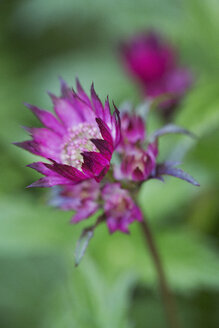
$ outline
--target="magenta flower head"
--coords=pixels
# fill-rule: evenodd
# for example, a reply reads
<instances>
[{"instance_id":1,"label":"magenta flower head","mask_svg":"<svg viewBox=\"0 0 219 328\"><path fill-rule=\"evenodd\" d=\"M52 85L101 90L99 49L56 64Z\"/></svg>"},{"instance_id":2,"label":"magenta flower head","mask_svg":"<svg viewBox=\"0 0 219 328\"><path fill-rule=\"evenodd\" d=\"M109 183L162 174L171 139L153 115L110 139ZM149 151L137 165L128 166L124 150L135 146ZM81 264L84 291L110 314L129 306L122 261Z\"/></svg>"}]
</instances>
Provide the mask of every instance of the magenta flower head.
<instances>
[{"instance_id":1,"label":"magenta flower head","mask_svg":"<svg viewBox=\"0 0 219 328\"><path fill-rule=\"evenodd\" d=\"M129 233L128 227L132 222L136 220L140 221L143 219L142 214L138 206L134 202L131 196L127 190L122 189L119 183L109 184L105 185L102 191L102 195L104 202L104 211L108 228L111 233L116 232L114 231L119 230L125 233Z\"/></svg>"},{"instance_id":2,"label":"magenta flower head","mask_svg":"<svg viewBox=\"0 0 219 328\"><path fill-rule=\"evenodd\" d=\"M95 179L98 183L103 178L109 169L112 155L120 140L120 124L119 113L117 109L111 114L108 97L104 106L103 106L94 89L93 83L91 87L91 97L89 98L77 79L77 92L68 88L64 81L61 81L61 96L50 95L52 99L56 116L48 112L31 105L27 105L41 121L45 127L41 128L26 128L33 139L15 144L35 154L43 157L51 161L51 164L40 162L30 164L29 166L46 176L31 185L31 187L50 187L56 185L72 185L90 179Z\"/></svg>"},{"instance_id":3,"label":"magenta flower head","mask_svg":"<svg viewBox=\"0 0 219 328\"><path fill-rule=\"evenodd\" d=\"M187 130L173 124L167 124L147 137L146 132L146 122L143 121L142 117L134 112L133 114L126 111L122 113L121 119L122 133L121 141L119 145L119 162L114 167L114 178L120 181L130 181L140 183L152 178L156 178L163 180L162 175L171 175L185 180L195 185L199 185L196 181L186 173L173 166L177 163L168 162L159 164L157 159L159 154L159 138L167 134L185 134L194 137L194 135Z\"/></svg>"},{"instance_id":4,"label":"magenta flower head","mask_svg":"<svg viewBox=\"0 0 219 328\"><path fill-rule=\"evenodd\" d=\"M146 150L137 146L130 149L129 153L123 155L120 166L116 166L114 170L115 179L122 180L143 181L147 180L156 166L156 159L158 152L157 143L154 144L149 144Z\"/></svg>"},{"instance_id":5,"label":"magenta flower head","mask_svg":"<svg viewBox=\"0 0 219 328\"><path fill-rule=\"evenodd\" d=\"M25 128L30 134L33 139L15 144L34 154L45 158L47 162L37 162L27 165L45 175L29 187L53 187L50 200L50 204L63 210L74 211L71 222L76 223L80 222L95 214L97 215L96 223L83 229L76 248L76 265L79 263L97 226L104 221L111 234L117 231L129 234L129 225L135 221L139 221L144 226L143 215L136 203L137 199L136 191L140 189L142 183L150 179L158 179L163 181L165 175L177 177L195 185L199 185L196 180L182 170L175 166L180 163L167 161L158 163L159 149L159 138L166 134L181 133L193 136L189 131L172 124L166 125L148 136L146 132L146 115L142 115L142 110L149 107L144 104L136 110L128 111L129 106L122 112L121 121L117 108L111 113L108 97L103 107L92 85L90 98L77 80L77 91L72 90L61 80L61 97L50 94L54 107L55 115L31 105L26 105L37 116L44 126L40 128ZM157 74L153 73L150 78Z\"/></svg>"},{"instance_id":6,"label":"magenta flower head","mask_svg":"<svg viewBox=\"0 0 219 328\"><path fill-rule=\"evenodd\" d=\"M126 111L122 113L121 118L121 140L119 144L119 146L117 150L123 150L130 151L130 148L138 142L141 142L141 140L144 140L146 131L145 130L145 125L144 121L141 117L141 116L135 114L135 113L131 114L127 111Z\"/></svg>"},{"instance_id":7,"label":"magenta flower head","mask_svg":"<svg viewBox=\"0 0 219 328\"><path fill-rule=\"evenodd\" d=\"M58 207L63 210L68 211L72 210L76 212L75 213L72 218L71 223L77 223L81 221L88 218L92 215L99 209L99 205L98 201L100 198L100 189L99 185L96 181L91 179L92 180L86 180L82 182L75 185L71 185L57 186L52 189L51 199L49 203L53 206Z\"/></svg>"},{"instance_id":8,"label":"magenta flower head","mask_svg":"<svg viewBox=\"0 0 219 328\"><path fill-rule=\"evenodd\" d=\"M128 190L122 189L119 183L112 183L100 184L93 180L88 180L79 184L71 186L67 185L56 187L53 190L50 205L61 208L63 210L74 210L75 212L72 218L71 223L77 223L87 218L96 213L98 209L103 209L102 220L106 222L110 233L114 233L116 231L120 231L125 233L129 232L128 226L133 222L142 220L142 215L140 209L134 202Z\"/></svg>"},{"instance_id":9,"label":"magenta flower head","mask_svg":"<svg viewBox=\"0 0 219 328\"><path fill-rule=\"evenodd\" d=\"M177 105L181 98L189 88L192 82L192 75L187 69L180 67L176 50L158 34L154 32L149 32L137 35L132 39L122 44L120 48L124 66L132 77L139 82L144 95L153 98L163 95L167 95L167 100L163 101L160 106L163 110L167 112L173 107Z\"/></svg>"}]
</instances>

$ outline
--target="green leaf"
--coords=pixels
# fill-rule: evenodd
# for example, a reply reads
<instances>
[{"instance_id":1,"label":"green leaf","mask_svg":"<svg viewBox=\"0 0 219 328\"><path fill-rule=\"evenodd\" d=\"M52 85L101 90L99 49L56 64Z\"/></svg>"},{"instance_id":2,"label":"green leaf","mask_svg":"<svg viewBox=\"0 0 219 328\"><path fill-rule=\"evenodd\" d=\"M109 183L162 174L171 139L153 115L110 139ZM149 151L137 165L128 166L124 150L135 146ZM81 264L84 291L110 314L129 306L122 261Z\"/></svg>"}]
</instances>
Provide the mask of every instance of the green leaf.
<instances>
[{"instance_id":1,"label":"green leaf","mask_svg":"<svg viewBox=\"0 0 219 328\"><path fill-rule=\"evenodd\" d=\"M85 254L85 252L88 246L90 241L94 234L94 230L92 229L84 229L77 243L75 253L75 266L78 266L82 259Z\"/></svg>"}]
</instances>

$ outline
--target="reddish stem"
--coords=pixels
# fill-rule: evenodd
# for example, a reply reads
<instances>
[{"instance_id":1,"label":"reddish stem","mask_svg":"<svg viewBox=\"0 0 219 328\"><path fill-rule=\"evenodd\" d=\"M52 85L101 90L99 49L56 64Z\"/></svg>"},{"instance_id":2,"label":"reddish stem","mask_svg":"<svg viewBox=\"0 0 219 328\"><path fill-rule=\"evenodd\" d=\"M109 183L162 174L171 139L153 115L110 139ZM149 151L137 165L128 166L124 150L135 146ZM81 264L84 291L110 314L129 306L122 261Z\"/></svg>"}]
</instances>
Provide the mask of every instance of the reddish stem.
<instances>
[{"instance_id":1,"label":"reddish stem","mask_svg":"<svg viewBox=\"0 0 219 328\"><path fill-rule=\"evenodd\" d=\"M140 223L141 227L144 238L147 248L149 248L150 253L156 269L158 277L159 282L160 290L162 297L165 311L167 320L170 328L180 328L180 325L177 317L176 310L175 301L174 301L172 293L170 291L167 281L163 267L153 236L150 229L146 218Z\"/></svg>"}]
</instances>

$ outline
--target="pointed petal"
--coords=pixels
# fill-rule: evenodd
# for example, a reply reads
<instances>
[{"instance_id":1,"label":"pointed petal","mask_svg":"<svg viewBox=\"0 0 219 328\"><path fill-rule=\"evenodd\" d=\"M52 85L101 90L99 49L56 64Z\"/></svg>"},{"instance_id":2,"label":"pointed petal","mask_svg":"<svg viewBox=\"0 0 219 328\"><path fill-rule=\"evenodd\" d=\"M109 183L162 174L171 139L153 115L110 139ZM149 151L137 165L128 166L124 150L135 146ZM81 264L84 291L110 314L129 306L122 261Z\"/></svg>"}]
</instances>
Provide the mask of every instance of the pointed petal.
<instances>
[{"instance_id":1,"label":"pointed petal","mask_svg":"<svg viewBox=\"0 0 219 328\"><path fill-rule=\"evenodd\" d=\"M29 131L33 137L33 141L36 145L37 149L41 155L42 156L47 158L51 158L59 161L62 142L62 138L54 132L51 130L44 128L30 128Z\"/></svg>"},{"instance_id":2,"label":"pointed petal","mask_svg":"<svg viewBox=\"0 0 219 328\"><path fill-rule=\"evenodd\" d=\"M49 146L50 147L58 149L56 150L58 151L62 142L62 138L55 132L49 129L45 128L27 128L28 131L32 136L35 142L45 145Z\"/></svg>"},{"instance_id":3,"label":"pointed petal","mask_svg":"<svg viewBox=\"0 0 219 328\"><path fill-rule=\"evenodd\" d=\"M74 92L71 100L73 107L78 109L77 110L80 114L83 119L83 121L90 122L90 123L95 122L96 115L92 108L92 105L88 105L87 102L86 102L75 93Z\"/></svg>"},{"instance_id":4,"label":"pointed petal","mask_svg":"<svg viewBox=\"0 0 219 328\"><path fill-rule=\"evenodd\" d=\"M173 167L167 163L165 163L157 165L156 172L156 176L168 175L176 177L186 181L196 186L200 186L200 184L191 176L180 168Z\"/></svg>"},{"instance_id":5,"label":"pointed petal","mask_svg":"<svg viewBox=\"0 0 219 328\"><path fill-rule=\"evenodd\" d=\"M38 156L41 156L47 158L51 158L54 160L58 160L59 158L59 152L58 154L56 147L55 149L45 145L39 143L34 140L27 140L27 141L15 143L13 144L32 153Z\"/></svg>"},{"instance_id":6,"label":"pointed petal","mask_svg":"<svg viewBox=\"0 0 219 328\"><path fill-rule=\"evenodd\" d=\"M121 140L121 124L120 113L118 109L117 108L113 102L113 104L115 109L113 114L113 118L115 123L115 127L116 131L115 129L114 147L116 147L119 143Z\"/></svg>"},{"instance_id":7,"label":"pointed petal","mask_svg":"<svg viewBox=\"0 0 219 328\"><path fill-rule=\"evenodd\" d=\"M76 78L76 84L77 90L79 97L91 107L92 107L92 105L89 98L82 87L78 78Z\"/></svg>"},{"instance_id":8,"label":"pointed petal","mask_svg":"<svg viewBox=\"0 0 219 328\"><path fill-rule=\"evenodd\" d=\"M102 179L109 169L109 162L102 154L94 152L84 152L82 154L84 161L82 165L83 172L91 177L96 177L96 181L98 182Z\"/></svg>"},{"instance_id":9,"label":"pointed petal","mask_svg":"<svg viewBox=\"0 0 219 328\"><path fill-rule=\"evenodd\" d=\"M189 131L183 128L173 124L169 124L159 129L153 133L149 136L149 140L150 142L154 142L155 140L161 136L168 134L184 134L189 136L193 138L196 138L196 136L192 133Z\"/></svg>"},{"instance_id":10,"label":"pointed petal","mask_svg":"<svg viewBox=\"0 0 219 328\"><path fill-rule=\"evenodd\" d=\"M29 104L25 104L39 119L47 128L49 128L59 134L62 135L65 133L65 129L61 122L58 121L54 116L54 115L49 112L45 111L40 109L35 106Z\"/></svg>"},{"instance_id":11,"label":"pointed petal","mask_svg":"<svg viewBox=\"0 0 219 328\"><path fill-rule=\"evenodd\" d=\"M61 92L61 96L65 98L69 98L70 94L71 94L71 90L68 86L67 84L62 77L59 77Z\"/></svg>"},{"instance_id":12,"label":"pointed petal","mask_svg":"<svg viewBox=\"0 0 219 328\"><path fill-rule=\"evenodd\" d=\"M73 167L68 165L62 164L60 164L52 160L53 164L45 164L46 167L64 177L67 179L71 180L76 183L79 182L80 182L88 178L84 173Z\"/></svg>"},{"instance_id":13,"label":"pointed petal","mask_svg":"<svg viewBox=\"0 0 219 328\"><path fill-rule=\"evenodd\" d=\"M102 136L104 140L106 140L109 144L113 146L113 140L110 132L108 127L107 126L101 118L96 118L96 121L98 125Z\"/></svg>"},{"instance_id":14,"label":"pointed petal","mask_svg":"<svg viewBox=\"0 0 219 328\"><path fill-rule=\"evenodd\" d=\"M78 209L77 211L73 216L71 222L73 223L77 223L82 220L89 218L92 215L97 211L99 206L95 202L91 201L86 201L83 207Z\"/></svg>"},{"instance_id":15,"label":"pointed petal","mask_svg":"<svg viewBox=\"0 0 219 328\"><path fill-rule=\"evenodd\" d=\"M57 115L63 123L66 126L64 127L70 128L75 125L79 123L83 122L83 118L81 115L81 114L77 108L71 104L71 103L68 99L64 99L56 97L53 95L51 95L54 106L54 109Z\"/></svg>"},{"instance_id":16,"label":"pointed petal","mask_svg":"<svg viewBox=\"0 0 219 328\"><path fill-rule=\"evenodd\" d=\"M36 143L32 140L26 140L28 141L20 142L12 143L16 146L19 147L28 151L36 155L42 156L40 155L42 155L39 150L38 147L37 143Z\"/></svg>"},{"instance_id":17,"label":"pointed petal","mask_svg":"<svg viewBox=\"0 0 219 328\"><path fill-rule=\"evenodd\" d=\"M104 177L107 173L110 167L109 165L105 167L104 167L102 171L101 171L97 177L95 177L96 182L98 182L99 183Z\"/></svg>"},{"instance_id":18,"label":"pointed petal","mask_svg":"<svg viewBox=\"0 0 219 328\"><path fill-rule=\"evenodd\" d=\"M109 160L111 159L113 150L111 145L105 140L99 139L90 139L94 144L96 147L100 152L102 154Z\"/></svg>"},{"instance_id":19,"label":"pointed petal","mask_svg":"<svg viewBox=\"0 0 219 328\"><path fill-rule=\"evenodd\" d=\"M32 163L26 166L29 167L47 176L52 175L54 176L54 172L49 169L44 165L47 163L40 162L36 162Z\"/></svg>"},{"instance_id":20,"label":"pointed petal","mask_svg":"<svg viewBox=\"0 0 219 328\"><path fill-rule=\"evenodd\" d=\"M61 176L47 176L42 178L28 186L27 187L27 188L34 187L51 187L57 185L68 185L72 184L72 181L68 180Z\"/></svg>"},{"instance_id":21,"label":"pointed petal","mask_svg":"<svg viewBox=\"0 0 219 328\"><path fill-rule=\"evenodd\" d=\"M109 101L109 97L107 95L107 98L105 102L104 109L104 120L107 124L111 123L111 114Z\"/></svg>"},{"instance_id":22,"label":"pointed petal","mask_svg":"<svg viewBox=\"0 0 219 328\"><path fill-rule=\"evenodd\" d=\"M91 97L93 105L93 107L97 117L101 117L99 118L104 119L104 111L102 103L99 98L95 91L94 86L94 85L92 82L91 89Z\"/></svg>"},{"instance_id":23,"label":"pointed petal","mask_svg":"<svg viewBox=\"0 0 219 328\"><path fill-rule=\"evenodd\" d=\"M114 217L109 217L111 216L107 217L107 221L106 221L109 231L111 234L115 232L117 229L118 231L118 226L116 221Z\"/></svg>"}]
</instances>

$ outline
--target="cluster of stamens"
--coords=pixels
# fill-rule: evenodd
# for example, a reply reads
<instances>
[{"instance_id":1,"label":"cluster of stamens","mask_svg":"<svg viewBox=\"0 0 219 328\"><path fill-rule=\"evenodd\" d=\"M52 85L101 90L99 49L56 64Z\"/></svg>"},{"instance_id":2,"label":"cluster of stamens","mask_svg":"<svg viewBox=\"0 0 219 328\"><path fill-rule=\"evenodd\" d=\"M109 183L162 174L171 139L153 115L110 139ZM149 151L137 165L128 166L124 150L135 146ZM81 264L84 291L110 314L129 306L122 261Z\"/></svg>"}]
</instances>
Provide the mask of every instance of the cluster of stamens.
<instances>
[{"instance_id":1,"label":"cluster of stamens","mask_svg":"<svg viewBox=\"0 0 219 328\"><path fill-rule=\"evenodd\" d=\"M95 138L102 139L98 126L94 123L90 123L84 122L70 128L67 135L65 136L61 153L61 159L63 164L70 165L80 170L83 160L83 156L80 154L86 151L91 151L98 152L98 150L95 146L90 139Z\"/></svg>"}]
</instances>

